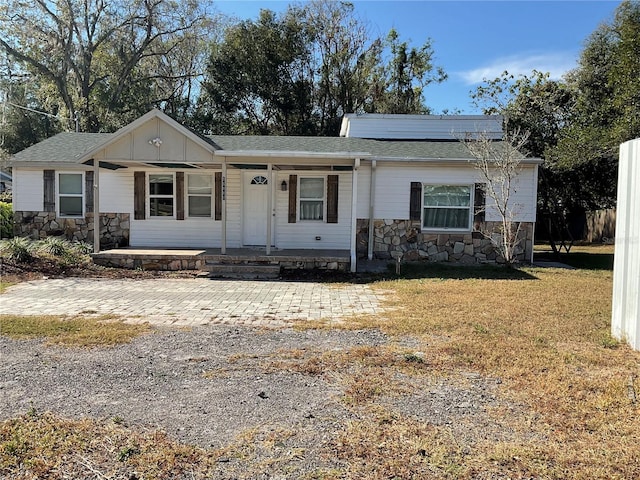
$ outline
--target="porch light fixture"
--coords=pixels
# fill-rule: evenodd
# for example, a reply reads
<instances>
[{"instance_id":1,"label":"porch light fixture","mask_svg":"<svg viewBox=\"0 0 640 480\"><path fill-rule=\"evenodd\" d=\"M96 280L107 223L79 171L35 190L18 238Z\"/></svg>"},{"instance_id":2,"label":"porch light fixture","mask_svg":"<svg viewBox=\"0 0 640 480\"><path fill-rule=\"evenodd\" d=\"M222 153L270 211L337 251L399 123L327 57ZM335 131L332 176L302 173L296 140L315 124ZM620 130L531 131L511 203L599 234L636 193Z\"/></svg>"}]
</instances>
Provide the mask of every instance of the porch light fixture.
<instances>
[{"instance_id":1,"label":"porch light fixture","mask_svg":"<svg viewBox=\"0 0 640 480\"><path fill-rule=\"evenodd\" d=\"M147 142L151 145L153 145L158 148L163 144L162 139L159 137L157 137L152 139Z\"/></svg>"},{"instance_id":2,"label":"porch light fixture","mask_svg":"<svg viewBox=\"0 0 640 480\"><path fill-rule=\"evenodd\" d=\"M281 191L287 191L287 183L284 179L281 184Z\"/></svg>"}]
</instances>

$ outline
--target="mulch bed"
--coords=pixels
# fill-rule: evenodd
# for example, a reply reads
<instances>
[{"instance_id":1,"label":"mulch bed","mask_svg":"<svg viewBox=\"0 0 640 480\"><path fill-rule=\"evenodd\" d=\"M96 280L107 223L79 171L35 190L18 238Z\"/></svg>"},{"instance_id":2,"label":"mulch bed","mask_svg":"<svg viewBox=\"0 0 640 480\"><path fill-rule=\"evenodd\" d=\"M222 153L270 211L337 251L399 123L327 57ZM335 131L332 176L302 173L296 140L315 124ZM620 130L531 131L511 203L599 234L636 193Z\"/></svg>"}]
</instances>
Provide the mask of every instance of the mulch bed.
<instances>
[{"instance_id":1,"label":"mulch bed","mask_svg":"<svg viewBox=\"0 0 640 480\"><path fill-rule=\"evenodd\" d=\"M90 263L79 265L65 265L55 261L35 257L30 263L17 263L10 260L2 259L0 266L0 271L3 281L10 282L17 282L34 280L46 278L57 278L74 277L123 279L127 278L136 279L144 279L160 277L183 278L195 278L199 272L195 271L149 271L104 267Z\"/></svg>"}]
</instances>

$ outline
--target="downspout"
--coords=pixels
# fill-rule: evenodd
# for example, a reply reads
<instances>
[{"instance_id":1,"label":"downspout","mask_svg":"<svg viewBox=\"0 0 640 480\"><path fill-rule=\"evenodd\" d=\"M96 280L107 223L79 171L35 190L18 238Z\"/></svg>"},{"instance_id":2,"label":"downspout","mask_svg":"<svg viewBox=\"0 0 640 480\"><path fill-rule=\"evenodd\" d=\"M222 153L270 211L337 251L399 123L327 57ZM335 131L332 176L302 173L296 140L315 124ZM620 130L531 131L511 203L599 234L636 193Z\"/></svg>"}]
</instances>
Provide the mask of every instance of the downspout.
<instances>
[{"instance_id":1,"label":"downspout","mask_svg":"<svg viewBox=\"0 0 640 480\"><path fill-rule=\"evenodd\" d=\"M222 157L222 165L221 186L222 190L221 195L221 219L222 223L221 228L221 254L224 255L226 254L227 227L226 222L226 206L227 170L226 157Z\"/></svg>"},{"instance_id":2,"label":"downspout","mask_svg":"<svg viewBox=\"0 0 640 480\"><path fill-rule=\"evenodd\" d=\"M93 161L94 182L93 189L94 189L93 196L93 203L94 219L93 223L94 231L94 243L93 247L94 253L99 253L100 249L100 227L99 186L99 160L95 157Z\"/></svg>"},{"instance_id":3,"label":"downspout","mask_svg":"<svg viewBox=\"0 0 640 480\"><path fill-rule=\"evenodd\" d=\"M354 165L352 179L352 200L351 211L352 215L351 222L351 237L350 260L350 270L353 274L357 269L356 261L357 257L356 251L357 245L357 186L358 170L360 166L360 159L356 158L354 161Z\"/></svg>"},{"instance_id":4,"label":"downspout","mask_svg":"<svg viewBox=\"0 0 640 480\"><path fill-rule=\"evenodd\" d=\"M376 168L377 164L376 160L372 160L371 163L370 188L369 216L368 239L368 259L371 260L373 259L374 244L374 217L375 195L376 173Z\"/></svg>"},{"instance_id":5,"label":"downspout","mask_svg":"<svg viewBox=\"0 0 640 480\"><path fill-rule=\"evenodd\" d=\"M272 164L268 162L267 169L268 176L267 174L269 189L270 189L267 201L267 228L266 237L267 235L266 244L266 255L271 255L272 222L273 194L273 189L274 185L272 175Z\"/></svg>"}]
</instances>

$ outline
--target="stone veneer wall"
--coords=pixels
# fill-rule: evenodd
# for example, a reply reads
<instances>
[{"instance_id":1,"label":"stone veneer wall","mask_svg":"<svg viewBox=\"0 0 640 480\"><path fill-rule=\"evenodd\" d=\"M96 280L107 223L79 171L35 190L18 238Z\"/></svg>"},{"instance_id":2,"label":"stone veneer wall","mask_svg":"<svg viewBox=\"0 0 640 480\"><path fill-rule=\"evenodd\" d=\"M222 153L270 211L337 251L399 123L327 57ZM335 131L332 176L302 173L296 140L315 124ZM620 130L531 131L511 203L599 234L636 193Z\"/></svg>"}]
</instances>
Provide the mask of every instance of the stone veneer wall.
<instances>
[{"instance_id":1,"label":"stone veneer wall","mask_svg":"<svg viewBox=\"0 0 640 480\"><path fill-rule=\"evenodd\" d=\"M50 236L62 236L71 241L93 242L94 226L93 221L94 213L87 213L84 218L58 218L55 212L21 211L15 211L14 216L14 235L28 237L35 239L43 239ZM130 213L101 213L100 218L100 242L101 248L123 247L129 245L130 231Z\"/></svg>"},{"instance_id":2,"label":"stone veneer wall","mask_svg":"<svg viewBox=\"0 0 640 480\"><path fill-rule=\"evenodd\" d=\"M404 261L415 261L452 262L464 264L487 263L500 263L504 261L496 252L489 238L479 231L464 234L458 233L430 233L421 231L421 224L420 220L376 219L374 223L374 246L373 250L374 258L383 259L388 259L400 257ZM523 262L529 261L533 247L533 239L534 223L522 223L520 235L522 240L518 249L518 258ZM368 237L369 219L357 219L357 252L359 257L366 257L368 253ZM497 231L500 222L485 222L482 226L482 231Z\"/></svg>"}]
</instances>

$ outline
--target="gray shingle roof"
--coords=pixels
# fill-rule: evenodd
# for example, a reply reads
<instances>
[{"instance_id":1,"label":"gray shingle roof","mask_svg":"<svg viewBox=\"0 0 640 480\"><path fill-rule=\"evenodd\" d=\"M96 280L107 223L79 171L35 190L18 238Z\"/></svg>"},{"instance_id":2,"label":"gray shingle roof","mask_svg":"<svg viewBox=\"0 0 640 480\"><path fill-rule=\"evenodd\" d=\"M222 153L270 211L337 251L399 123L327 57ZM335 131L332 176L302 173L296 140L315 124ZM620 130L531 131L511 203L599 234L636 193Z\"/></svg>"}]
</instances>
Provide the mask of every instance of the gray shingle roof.
<instances>
[{"instance_id":1,"label":"gray shingle roof","mask_svg":"<svg viewBox=\"0 0 640 480\"><path fill-rule=\"evenodd\" d=\"M388 140L334 137L265 136L210 136L215 144L223 150L244 151L270 151L326 153L353 152L367 153L374 157L391 158L424 159L471 159L469 153L461 142L455 141L428 141Z\"/></svg>"},{"instance_id":2,"label":"gray shingle roof","mask_svg":"<svg viewBox=\"0 0 640 480\"><path fill-rule=\"evenodd\" d=\"M328 153L346 153L350 152L365 153L374 158L415 159L471 159L470 154L459 141L432 141L386 140L337 137L271 136L232 136L214 135L207 138L217 150L224 150L240 152L307 152L315 154ZM102 133L72 133L66 132L47 139L12 156L12 163L37 163L46 162L57 163L74 162L85 153L108 140L114 134Z\"/></svg>"},{"instance_id":3,"label":"gray shingle roof","mask_svg":"<svg viewBox=\"0 0 640 480\"><path fill-rule=\"evenodd\" d=\"M104 133L85 133L63 132L44 140L17 153L11 158L12 162L56 162L54 163L65 162L72 163L85 153L109 139L114 134Z\"/></svg>"}]
</instances>

